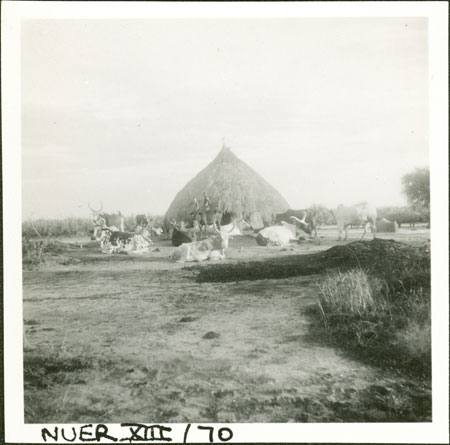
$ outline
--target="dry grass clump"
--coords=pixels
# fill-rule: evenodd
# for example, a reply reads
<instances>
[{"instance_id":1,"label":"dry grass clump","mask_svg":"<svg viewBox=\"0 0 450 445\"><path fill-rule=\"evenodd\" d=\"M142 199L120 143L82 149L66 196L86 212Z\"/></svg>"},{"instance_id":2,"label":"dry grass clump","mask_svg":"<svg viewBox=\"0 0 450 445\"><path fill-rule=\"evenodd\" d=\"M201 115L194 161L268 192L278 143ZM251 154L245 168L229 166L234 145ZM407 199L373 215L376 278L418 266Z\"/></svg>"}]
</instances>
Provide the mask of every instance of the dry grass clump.
<instances>
[{"instance_id":1,"label":"dry grass clump","mask_svg":"<svg viewBox=\"0 0 450 445\"><path fill-rule=\"evenodd\" d=\"M356 339L359 345L367 345L378 337L377 327L382 319L390 316L389 304L383 293L386 286L382 279L370 278L366 272L360 269L355 269L344 273L338 272L327 276L319 285L319 296L317 302L324 326L335 334Z\"/></svg>"},{"instance_id":2,"label":"dry grass clump","mask_svg":"<svg viewBox=\"0 0 450 445\"><path fill-rule=\"evenodd\" d=\"M361 316L367 316L371 313L385 309L386 303L380 300L377 296L383 287L383 282L378 279L369 279L368 275L362 270L358 269L343 273L338 272L327 277L319 286L321 298L319 304L325 314L324 305L329 310L333 310L333 315L338 316L345 316L345 314L349 314Z\"/></svg>"},{"instance_id":3,"label":"dry grass clump","mask_svg":"<svg viewBox=\"0 0 450 445\"><path fill-rule=\"evenodd\" d=\"M431 350L430 346L431 342L431 324L425 322L421 323L414 320L408 322L407 326L400 331L396 333L394 341L399 349L406 351L406 354L417 361L422 359L431 360Z\"/></svg>"},{"instance_id":4,"label":"dry grass clump","mask_svg":"<svg viewBox=\"0 0 450 445\"><path fill-rule=\"evenodd\" d=\"M431 349L430 329L431 325L429 292L425 288L399 286L403 281L400 275L393 284L384 278L376 277L361 269L354 269L343 273L337 272L327 276L318 286L317 310L323 325L333 339L350 346L354 346L375 361L398 365L412 372L419 373L428 373L430 369Z\"/></svg>"}]
</instances>

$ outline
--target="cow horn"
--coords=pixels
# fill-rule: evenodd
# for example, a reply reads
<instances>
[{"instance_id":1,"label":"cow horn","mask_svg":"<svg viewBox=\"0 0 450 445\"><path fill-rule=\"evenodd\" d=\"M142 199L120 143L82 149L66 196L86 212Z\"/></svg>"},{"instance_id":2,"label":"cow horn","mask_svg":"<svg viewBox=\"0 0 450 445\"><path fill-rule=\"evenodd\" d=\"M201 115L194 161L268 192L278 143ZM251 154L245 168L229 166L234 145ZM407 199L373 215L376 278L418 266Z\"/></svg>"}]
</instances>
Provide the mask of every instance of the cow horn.
<instances>
[{"instance_id":1,"label":"cow horn","mask_svg":"<svg viewBox=\"0 0 450 445\"><path fill-rule=\"evenodd\" d=\"M232 223L232 227L228 232L228 233L232 233L235 228L235 224L234 219Z\"/></svg>"},{"instance_id":2,"label":"cow horn","mask_svg":"<svg viewBox=\"0 0 450 445\"><path fill-rule=\"evenodd\" d=\"M99 213L102 209L103 206L101 204L101 208L98 210L93 209L90 205L90 202L88 202L88 206L90 210L94 213Z\"/></svg>"},{"instance_id":3,"label":"cow horn","mask_svg":"<svg viewBox=\"0 0 450 445\"><path fill-rule=\"evenodd\" d=\"M306 212L305 214L302 220L301 220L298 218L294 216L292 216L289 218L297 222L302 224L306 224L305 217L306 219Z\"/></svg>"}]
</instances>

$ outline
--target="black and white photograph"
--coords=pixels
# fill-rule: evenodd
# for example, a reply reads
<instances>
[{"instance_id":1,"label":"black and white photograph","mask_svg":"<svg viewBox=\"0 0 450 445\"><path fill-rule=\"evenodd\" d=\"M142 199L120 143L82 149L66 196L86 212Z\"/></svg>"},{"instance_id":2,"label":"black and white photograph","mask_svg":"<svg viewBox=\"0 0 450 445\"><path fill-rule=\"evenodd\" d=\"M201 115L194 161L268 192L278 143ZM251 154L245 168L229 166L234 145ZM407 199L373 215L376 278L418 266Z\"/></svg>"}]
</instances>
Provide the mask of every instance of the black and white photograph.
<instances>
[{"instance_id":1,"label":"black and white photograph","mask_svg":"<svg viewBox=\"0 0 450 445\"><path fill-rule=\"evenodd\" d=\"M370 443L381 429L398 433L386 441L446 443L448 430L448 238L447 41L435 42L447 34L448 3L390 5L380 1L352 13L350 4L309 5L262 5L225 4L215 12L212 4L117 4L82 5L40 2L4 2L2 24L3 54L17 69L13 78L2 75L4 218L6 433L10 441L20 422L36 431L31 440L49 443L86 440L127 440L105 424L134 425L134 440L183 441L232 442L275 440L275 435L257 433L256 425L277 424L277 441L332 441L326 430L342 423L359 429L355 439ZM289 423L308 429L308 435L286 433ZM183 425L181 434L171 437L172 424ZM92 424L89 431L74 426Z\"/></svg>"}]
</instances>

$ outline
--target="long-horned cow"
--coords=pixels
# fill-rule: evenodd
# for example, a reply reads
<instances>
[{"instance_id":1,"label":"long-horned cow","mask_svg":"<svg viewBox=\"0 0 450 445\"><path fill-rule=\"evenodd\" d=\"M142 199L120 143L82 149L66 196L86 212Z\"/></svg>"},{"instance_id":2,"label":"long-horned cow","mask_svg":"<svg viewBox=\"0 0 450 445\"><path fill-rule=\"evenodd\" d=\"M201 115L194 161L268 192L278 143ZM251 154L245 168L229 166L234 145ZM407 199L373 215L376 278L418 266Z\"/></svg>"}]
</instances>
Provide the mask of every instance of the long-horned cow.
<instances>
[{"instance_id":1,"label":"long-horned cow","mask_svg":"<svg viewBox=\"0 0 450 445\"><path fill-rule=\"evenodd\" d=\"M313 216L308 222L306 218L307 218L307 214L306 210L301 220L295 216L291 216L290 219L295 222L295 223L299 229L306 233L310 235L311 238L316 238L317 236L317 230L315 218Z\"/></svg>"},{"instance_id":2,"label":"long-horned cow","mask_svg":"<svg viewBox=\"0 0 450 445\"><path fill-rule=\"evenodd\" d=\"M278 226L270 226L265 228L258 232L256 239L257 244L263 246L275 245L282 246L289 244L293 240L297 240L297 229L296 225L281 221L282 225Z\"/></svg>"},{"instance_id":3,"label":"long-horned cow","mask_svg":"<svg viewBox=\"0 0 450 445\"><path fill-rule=\"evenodd\" d=\"M364 230L362 235L361 240L364 238L367 231L367 227L370 226L375 239L376 231L376 225L377 213L376 209L365 202L364 202L347 207L339 204L335 212L335 217L339 233L339 240L341 240L342 231L345 231L345 236L344 240L347 240L348 236L348 227L351 225L363 225Z\"/></svg>"},{"instance_id":4,"label":"long-horned cow","mask_svg":"<svg viewBox=\"0 0 450 445\"><path fill-rule=\"evenodd\" d=\"M184 243L188 243L192 242L192 238L188 232L184 230L183 230L179 227L175 226L173 227L172 238L172 245L176 247L177 247Z\"/></svg>"},{"instance_id":5,"label":"long-horned cow","mask_svg":"<svg viewBox=\"0 0 450 445\"><path fill-rule=\"evenodd\" d=\"M234 224L230 231L220 230L214 226L214 230L215 234L204 240L181 244L170 256L170 258L178 262L190 262L194 261L199 262L211 259L225 259L225 250L228 246L230 234L234 228Z\"/></svg>"},{"instance_id":6,"label":"long-horned cow","mask_svg":"<svg viewBox=\"0 0 450 445\"><path fill-rule=\"evenodd\" d=\"M316 216L314 211L310 209L297 210L290 209L282 214L277 214L274 222L278 224L289 219L292 221L294 221L298 228L312 237L317 237L317 227Z\"/></svg>"},{"instance_id":7,"label":"long-horned cow","mask_svg":"<svg viewBox=\"0 0 450 445\"><path fill-rule=\"evenodd\" d=\"M99 210L93 209L88 202L88 206L91 211L91 221L94 226L94 230L93 234L91 238L93 240L100 239L101 235L102 229L109 229L112 231L120 231L124 232L124 219L123 215L119 212L116 214L110 214L103 212L103 207L102 202Z\"/></svg>"}]
</instances>

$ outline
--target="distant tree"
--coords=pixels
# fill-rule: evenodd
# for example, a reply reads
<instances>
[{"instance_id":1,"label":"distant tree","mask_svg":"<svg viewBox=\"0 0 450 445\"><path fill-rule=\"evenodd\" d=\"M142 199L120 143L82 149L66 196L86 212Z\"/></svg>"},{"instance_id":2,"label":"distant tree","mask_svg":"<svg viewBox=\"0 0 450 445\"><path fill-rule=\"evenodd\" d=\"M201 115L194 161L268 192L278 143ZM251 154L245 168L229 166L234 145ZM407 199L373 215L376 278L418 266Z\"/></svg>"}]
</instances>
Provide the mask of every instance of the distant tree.
<instances>
[{"instance_id":1,"label":"distant tree","mask_svg":"<svg viewBox=\"0 0 450 445\"><path fill-rule=\"evenodd\" d=\"M414 210L422 212L424 211L428 211L430 206L430 174L428 168L418 168L412 172L404 175L402 178L403 191L407 198L409 204Z\"/></svg>"},{"instance_id":2,"label":"distant tree","mask_svg":"<svg viewBox=\"0 0 450 445\"><path fill-rule=\"evenodd\" d=\"M317 226L334 224L334 218L332 212L324 206L320 204L314 204L308 209L310 214L315 216L316 218L316 222Z\"/></svg>"}]
</instances>

